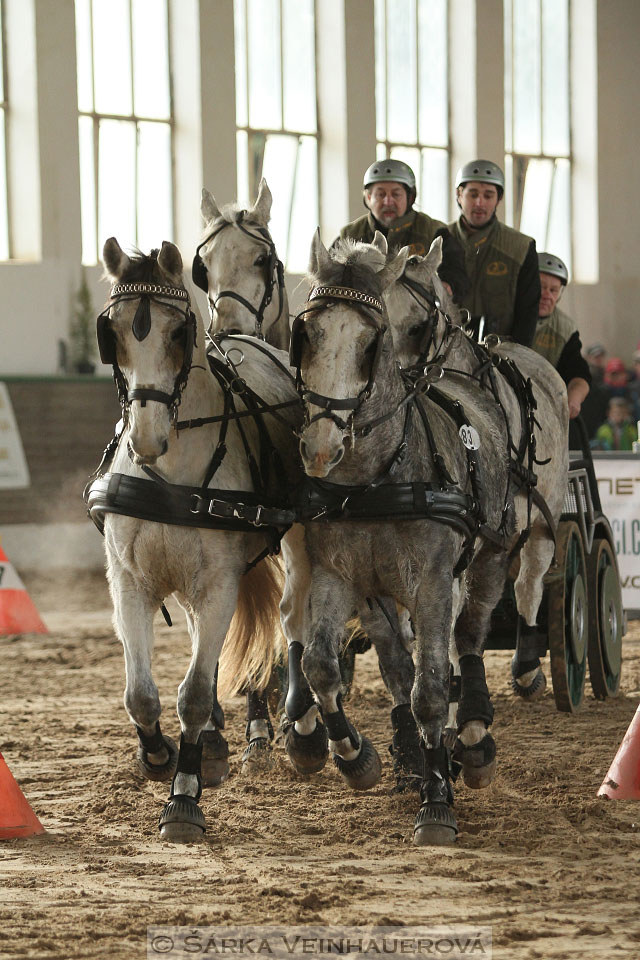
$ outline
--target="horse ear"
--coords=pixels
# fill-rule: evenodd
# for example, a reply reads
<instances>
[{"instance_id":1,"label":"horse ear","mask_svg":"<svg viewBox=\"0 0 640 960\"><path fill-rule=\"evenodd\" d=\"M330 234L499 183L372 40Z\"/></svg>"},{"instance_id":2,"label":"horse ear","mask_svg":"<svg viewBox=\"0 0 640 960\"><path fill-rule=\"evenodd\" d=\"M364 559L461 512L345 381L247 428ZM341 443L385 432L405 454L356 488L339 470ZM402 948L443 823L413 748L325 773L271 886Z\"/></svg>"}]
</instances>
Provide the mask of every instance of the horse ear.
<instances>
[{"instance_id":1,"label":"horse ear","mask_svg":"<svg viewBox=\"0 0 640 960\"><path fill-rule=\"evenodd\" d=\"M332 261L330 256L320 237L320 228L318 227L314 234L311 247L308 272L314 276L318 276L331 265Z\"/></svg>"},{"instance_id":2,"label":"horse ear","mask_svg":"<svg viewBox=\"0 0 640 960\"><path fill-rule=\"evenodd\" d=\"M422 261L430 276L435 274L442 262L443 256L443 240L442 236L437 236L433 240L428 252Z\"/></svg>"},{"instance_id":3,"label":"horse ear","mask_svg":"<svg viewBox=\"0 0 640 960\"><path fill-rule=\"evenodd\" d=\"M182 257L178 248L175 244L167 241L163 241L157 260L159 266L163 272L181 283L182 282L183 264Z\"/></svg>"},{"instance_id":4,"label":"horse ear","mask_svg":"<svg viewBox=\"0 0 640 960\"><path fill-rule=\"evenodd\" d=\"M252 217L261 223L266 226L269 222L272 203L272 195L266 180L263 177L260 182L257 200L251 211Z\"/></svg>"},{"instance_id":5,"label":"horse ear","mask_svg":"<svg viewBox=\"0 0 640 960\"><path fill-rule=\"evenodd\" d=\"M220 212L212 195L206 188L202 188L201 209L201 213L205 223L209 223L220 217Z\"/></svg>"},{"instance_id":6,"label":"horse ear","mask_svg":"<svg viewBox=\"0 0 640 960\"><path fill-rule=\"evenodd\" d=\"M405 268L409 252L408 246L404 246L385 266L378 274L382 287L383 291L402 275Z\"/></svg>"},{"instance_id":7,"label":"horse ear","mask_svg":"<svg viewBox=\"0 0 640 960\"><path fill-rule=\"evenodd\" d=\"M103 250L103 262L105 269L107 275L116 280L120 279L129 267L131 262L129 257L123 252L115 237L111 237L105 242Z\"/></svg>"},{"instance_id":8,"label":"horse ear","mask_svg":"<svg viewBox=\"0 0 640 960\"><path fill-rule=\"evenodd\" d=\"M372 245L374 247L386 257L388 250L388 246L387 241L385 237L380 231L376 230L373 238Z\"/></svg>"}]
</instances>

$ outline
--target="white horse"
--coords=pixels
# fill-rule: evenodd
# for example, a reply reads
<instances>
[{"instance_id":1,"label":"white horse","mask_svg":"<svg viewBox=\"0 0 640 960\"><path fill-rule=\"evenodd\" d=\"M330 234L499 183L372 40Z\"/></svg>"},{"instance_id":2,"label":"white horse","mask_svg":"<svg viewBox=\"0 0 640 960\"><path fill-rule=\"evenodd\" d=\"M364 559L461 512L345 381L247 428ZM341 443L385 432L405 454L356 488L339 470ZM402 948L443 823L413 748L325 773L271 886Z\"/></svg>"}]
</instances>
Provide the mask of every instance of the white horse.
<instances>
[{"instance_id":1,"label":"white horse","mask_svg":"<svg viewBox=\"0 0 640 960\"><path fill-rule=\"evenodd\" d=\"M267 342L280 349L287 349L289 342L289 310L282 263L278 258L273 240L268 229L272 199L266 180L262 179L255 205L249 210L238 209L237 205L228 205L219 210L213 197L205 188L202 192L201 211L205 224L204 237L197 249L192 269L194 283L207 293L211 315L210 335L225 332L263 336Z\"/></svg>"},{"instance_id":2,"label":"white horse","mask_svg":"<svg viewBox=\"0 0 640 960\"><path fill-rule=\"evenodd\" d=\"M106 274L113 284L106 308L97 322L102 361L111 362L125 414L125 426L109 472L94 483L87 495L92 516L103 513L108 580L114 607L114 626L124 648L126 673L125 707L140 736L139 767L151 780L172 780L170 797L159 820L162 837L181 842L200 838L206 826L198 801L201 793L202 732L211 731L212 692L218 661L226 637L220 673L221 691L233 692L249 678L259 689L267 680L273 663L280 594L278 577L265 559L246 573L249 564L269 548L291 521L291 512L281 507L283 481L292 484L300 474L294 430L299 420L299 403L288 370L270 359L274 351L265 344L226 356L223 341L211 370L207 359L203 322L193 313L182 279L183 263L177 247L166 242L149 256L127 256L113 237L105 243L103 257ZM151 670L154 615L167 595L173 594L185 611L192 644L191 663L178 691L177 709L182 732L179 752L159 728L161 705ZM298 589L296 570L305 570L305 558L294 559L301 540L292 530L283 546L290 579L281 605L286 636L303 628L305 588ZM277 418L266 412L245 416L248 410L281 403Z\"/></svg>"}]
</instances>

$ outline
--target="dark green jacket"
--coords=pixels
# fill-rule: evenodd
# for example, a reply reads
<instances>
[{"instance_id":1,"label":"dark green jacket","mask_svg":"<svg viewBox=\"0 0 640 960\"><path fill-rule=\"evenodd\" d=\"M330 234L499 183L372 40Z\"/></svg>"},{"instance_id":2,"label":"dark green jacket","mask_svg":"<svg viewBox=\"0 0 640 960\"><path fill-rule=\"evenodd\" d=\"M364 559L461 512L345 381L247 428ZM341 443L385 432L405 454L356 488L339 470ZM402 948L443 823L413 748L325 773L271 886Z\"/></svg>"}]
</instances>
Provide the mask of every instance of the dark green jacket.
<instances>
[{"instance_id":1,"label":"dark green jacket","mask_svg":"<svg viewBox=\"0 0 640 960\"><path fill-rule=\"evenodd\" d=\"M472 289L462 302L473 317L485 316L485 333L496 333L510 338L527 346L531 345L536 330L540 292L539 272L535 240L507 226L494 217L490 223L480 230L465 231L461 218L449 225L450 232L461 244L465 252L465 265Z\"/></svg>"},{"instance_id":2,"label":"dark green jacket","mask_svg":"<svg viewBox=\"0 0 640 960\"><path fill-rule=\"evenodd\" d=\"M451 236L445 224L418 211L412 210L401 218L394 220L388 227L377 221L370 212L342 228L339 235L340 239L347 238L367 243L372 243L376 229L380 231L387 239L390 250L398 250L405 246L409 246L409 255L425 256L436 236L443 236L443 260L438 272L439 277L450 285L455 299L459 304L469 288L469 282L465 270L463 250L455 238Z\"/></svg>"}]
</instances>

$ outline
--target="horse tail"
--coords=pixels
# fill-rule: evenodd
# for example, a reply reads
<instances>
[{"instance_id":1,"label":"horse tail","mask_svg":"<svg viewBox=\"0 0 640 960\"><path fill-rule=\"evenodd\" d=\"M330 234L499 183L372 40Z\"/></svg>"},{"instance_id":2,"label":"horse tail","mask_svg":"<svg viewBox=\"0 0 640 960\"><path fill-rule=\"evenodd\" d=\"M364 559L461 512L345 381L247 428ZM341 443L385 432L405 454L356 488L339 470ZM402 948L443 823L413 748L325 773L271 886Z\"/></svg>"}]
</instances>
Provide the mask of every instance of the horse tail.
<instances>
[{"instance_id":1,"label":"horse tail","mask_svg":"<svg viewBox=\"0 0 640 960\"><path fill-rule=\"evenodd\" d=\"M218 692L220 699L234 696L248 686L261 692L266 689L274 665L282 659L285 646L280 624L279 607L284 581L284 574L278 559L268 556L241 578L237 606L224 643L219 663Z\"/></svg>"}]
</instances>

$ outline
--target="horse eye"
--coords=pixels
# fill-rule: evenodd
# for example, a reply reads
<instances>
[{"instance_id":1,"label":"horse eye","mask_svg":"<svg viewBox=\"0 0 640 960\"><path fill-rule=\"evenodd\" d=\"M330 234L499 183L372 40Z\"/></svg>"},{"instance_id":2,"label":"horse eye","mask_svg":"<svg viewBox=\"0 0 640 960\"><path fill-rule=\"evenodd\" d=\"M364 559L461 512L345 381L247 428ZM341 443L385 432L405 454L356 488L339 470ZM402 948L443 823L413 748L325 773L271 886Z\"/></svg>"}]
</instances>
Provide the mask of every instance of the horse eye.
<instances>
[{"instance_id":1,"label":"horse eye","mask_svg":"<svg viewBox=\"0 0 640 960\"><path fill-rule=\"evenodd\" d=\"M375 353L376 345L377 345L377 341L375 338L365 349L364 353L367 355L371 355Z\"/></svg>"},{"instance_id":2,"label":"horse eye","mask_svg":"<svg viewBox=\"0 0 640 960\"><path fill-rule=\"evenodd\" d=\"M414 337L418 336L422 333L423 325L421 324L417 324L409 328L408 333L409 336Z\"/></svg>"},{"instance_id":3,"label":"horse eye","mask_svg":"<svg viewBox=\"0 0 640 960\"><path fill-rule=\"evenodd\" d=\"M184 339L186 333L186 329L184 323L172 330L171 336L171 340L175 342Z\"/></svg>"},{"instance_id":4,"label":"horse eye","mask_svg":"<svg viewBox=\"0 0 640 960\"><path fill-rule=\"evenodd\" d=\"M260 266L260 267L265 265L267 261L267 257L266 254L261 254L255 259L254 264L256 266Z\"/></svg>"}]
</instances>

